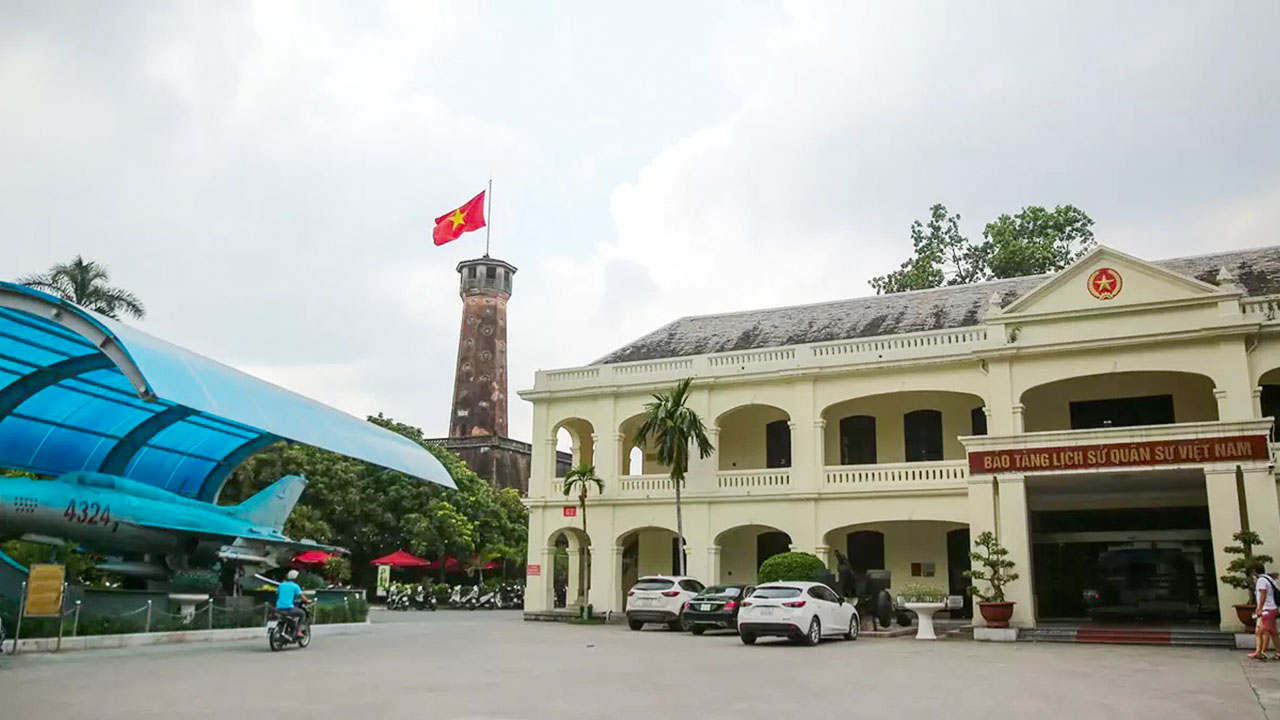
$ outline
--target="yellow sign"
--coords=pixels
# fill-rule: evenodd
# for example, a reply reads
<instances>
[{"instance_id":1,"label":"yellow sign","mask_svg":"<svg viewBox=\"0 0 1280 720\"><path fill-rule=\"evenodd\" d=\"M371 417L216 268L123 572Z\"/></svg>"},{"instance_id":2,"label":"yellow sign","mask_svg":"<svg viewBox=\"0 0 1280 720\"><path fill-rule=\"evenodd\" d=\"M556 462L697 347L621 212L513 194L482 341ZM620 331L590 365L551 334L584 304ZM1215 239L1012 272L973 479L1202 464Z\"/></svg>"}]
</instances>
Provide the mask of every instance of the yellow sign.
<instances>
[{"instance_id":1,"label":"yellow sign","mask_svg":"<svg viewBox=\"0 0 1280 720\"><path fill-rule=\"evenodd\" d=\"M30 566L27 584L24 615L28 617L60 617L63 610L63 592L65 576L65 569L63 565L43 564L34 564Z\"/></svg>"}]
</instances>

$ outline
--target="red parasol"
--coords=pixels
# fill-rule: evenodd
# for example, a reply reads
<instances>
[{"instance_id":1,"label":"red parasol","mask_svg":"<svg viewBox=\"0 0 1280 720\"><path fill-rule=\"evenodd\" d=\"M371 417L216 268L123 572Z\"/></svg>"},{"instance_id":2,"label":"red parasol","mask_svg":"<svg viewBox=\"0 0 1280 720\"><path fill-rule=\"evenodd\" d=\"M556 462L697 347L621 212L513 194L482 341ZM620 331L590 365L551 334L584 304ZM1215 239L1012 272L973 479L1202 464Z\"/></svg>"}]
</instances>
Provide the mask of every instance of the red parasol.
<instances>
[{"instance_id":1,"label":"red parasol","mask_svg":"<svg viewBox=\"0 0 1280 720\"><path fill-rule=\"evenodd\" d=\"M297 564L312 565L320 565L337 556L335 556L320 550L312 550L300 554L294 557L293 562Z\"/></svg>"},{"instance_id":2,"label":"red parasol","mask_svg":"<svg viewBox=\"0 0 1280 720\"><path fill-rule=\"evenodd\" d=\"M371 561L372 565L387 565L395 567L430 567L430 562L412 555L402 550L397 551Z\"/></svg>"}]
</instances>

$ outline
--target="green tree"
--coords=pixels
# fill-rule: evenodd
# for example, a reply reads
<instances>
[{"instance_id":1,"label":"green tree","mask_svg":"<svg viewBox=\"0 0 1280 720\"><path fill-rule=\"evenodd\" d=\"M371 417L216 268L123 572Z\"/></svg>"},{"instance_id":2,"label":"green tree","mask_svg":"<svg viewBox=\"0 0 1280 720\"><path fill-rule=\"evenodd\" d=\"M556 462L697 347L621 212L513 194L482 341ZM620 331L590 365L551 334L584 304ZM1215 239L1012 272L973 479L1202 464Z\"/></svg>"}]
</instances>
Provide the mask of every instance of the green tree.
<instances>
[{"instance_id":1,"label":"green tree","mask_svg":"<svg viewBox=\"0 0 1280 720\"><path fill-rule=\"evenodd\" d=\"M695 446L700 458L706 458L715 450L707 436L704 422L695 411L687 406L691 377L680 381L670 393L652 395L654 400L645 405L643 423L635 434L632 444L648 448L650 441L657 451L658 461L670 468L670 476L675 493L678 546L678 574L685 575L685 560L681 497L682 488L688 469L690 444Z\"/></svg>"},{"instance_id":2,"label":"green tree","mask_svg":"<svg viewBox=\"0 0 1280 720\"><path fill-rule=\"evenodd\" d=\"M104 265L91 261L86 261L78 254L71 262L56 264L44 273L19 278L18 283L53 294L87 309L117 319L123 313L139 319L145 318L145 309L139 298L130 291L109 285L109 271Z\"/></svg>"},{"instance_id":3,"label":"green tree","mask_svg":"<svg viewBox=\"0 0 1280 720\"><path fill-rule=\"evenodd\" d=\"M1092 249L1096 244L1092 230L1094 222L1086 213L1071 205L1057 206L1051 211L1039 206L1027 206L1014 216L1003 214L986 226L983 232L985 240L978 248L976 253L985 267L984 274L986 278L1004 278L1056 272L1066 267Z\"/></svg>"},{"instance_id":4,"label":"green tree","mask_svg":"<svg viewBox=\"0 0 1280 720\"><path fill-rule=\"evenodd\" d=\"M308 446L279 443L259 453L241 465L231 477L218 502L228 504L241 501L287 473L307 476L308 485L286 525L286 532L293 538L310 538L350 549L354 584L372 584L375 574L368 561L404 546L416 554L442 559L449 554L465 561L474 557L477 551L522 558L527 544L527 512L515 491L496 491L450 451L428 444L418 428L378 415L368 420L410 439L434 454L451 474L457 490L418 480L401 473Z\"/></svg>"},{"instance_id":5,"label":"green tree","mask_svg":"<svg viewBox=\"0 0 1280 720\"><path fill-rule=\"evenodd\" d=\"M602 493L604 489L603 480L597 476L594 465L582 463L566 472L563 483L563 490L565 497L569 497L573 492L577 492L579 509L584 535L588 540L583 549L585 560L579 567L579 579L578 586L583 605L589 596L590 582L591 548L587 531L586 502L589 490L593 485L598 493Z\"/></svg>"},{"instance_id":6,"label":"green tree","mask_svg":"<svg viewBox=\"0 0 1280 720\"><path fill-rule=\"evenodd\" d=\"M975 246L959 230L960 214L949 215L946 206L940 203L931 206L929 223L923 224L918 220L912 223L910 230L914 254L899 269L886 275L873 278L870 283L879 295L940 287L944 285L967 284L981 279L982 265Z\"/></svg>"},{"instance_id":7,"label":"green tree","mask_svg":"<svg viewBox=\"0 0 1280 720\"><path fill-rule=\"evenodd\" d=\"M971 580L986 582L990 588L989 592L983 592L979 586L973 583L969 586L968 591L982 602L1005 602L1004 587L1019 578L1018 574L1012 571L1016 563L1007 558L1009 552L990 531L984 531L975 539L975 544L980 550L970 551L970 557L973 562L985 569L972 569L963 572L964 576Z\"/></svg>"},{"instance_id":8,"label":"green tree","mask_svg":"<svg viewBox=\"0 0 1280 720\"><path fill-rule=\"evenodd\" d=\"M1086 213L1071 205L1059 206L1050 211L1040 206L1027 206L1015 215L1004 214L985 226L982 242L976 243L965 237L959 229L959 215L949 215L945 206L937 204L931 208L929 223L913 222L911 229L913 254L898 270L871 279L870 283L879 295L970 283L986 280L1034 275L1062 270L1094 247L1093 221Z\"/></svg>"},{"instance_id":9,"label":"green tree","mask_svg":"<svg viewBox=\"0 0 1280 720\"><path fill-rule=\"evenodd\" d=\"M445 578L445 559L451 555L457 558L469 558L474 549L474 524L446 500L432 500L426 512L421 514L413 513L403 519L404 536L410 551L418 555L433 556L439 561L438 577L443 582Z\"/></svg>"}]
</instances>

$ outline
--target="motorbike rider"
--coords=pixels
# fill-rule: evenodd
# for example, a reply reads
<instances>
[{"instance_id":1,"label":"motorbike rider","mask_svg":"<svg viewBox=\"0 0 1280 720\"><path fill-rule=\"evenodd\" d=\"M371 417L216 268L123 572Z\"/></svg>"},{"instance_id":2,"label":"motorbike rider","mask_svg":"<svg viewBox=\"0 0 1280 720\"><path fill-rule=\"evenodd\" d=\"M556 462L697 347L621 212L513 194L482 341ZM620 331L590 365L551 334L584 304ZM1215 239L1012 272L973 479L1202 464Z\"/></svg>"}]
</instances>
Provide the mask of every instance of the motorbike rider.
<instances>
[{"instance_id":1,"label":"motorbike rider","mask_svg":"<svg viewBox=\"0 0 1280 720\"><path fill-rule=\"evenodd\" d=\"M299 574L297 570L289 570L285 581L280 583L277 588L277 594L276 609L279 614L292 618L298 630L299 635L305 634L307 630L304 623L305 613L297 604L305 605L311 603L303 594L301 587L295 582Z\"/></svg>"}]
</instances>

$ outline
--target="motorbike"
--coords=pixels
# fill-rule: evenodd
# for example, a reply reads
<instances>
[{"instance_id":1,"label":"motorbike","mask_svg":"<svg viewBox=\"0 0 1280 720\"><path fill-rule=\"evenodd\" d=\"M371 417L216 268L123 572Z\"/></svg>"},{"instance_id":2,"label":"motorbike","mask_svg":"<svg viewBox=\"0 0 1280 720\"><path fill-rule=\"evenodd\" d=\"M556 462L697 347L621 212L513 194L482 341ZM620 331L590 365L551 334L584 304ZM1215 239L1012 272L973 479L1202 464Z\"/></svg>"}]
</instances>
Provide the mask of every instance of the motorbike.
<instances>
[{"instance_id":1,"label":"motorbike","mask_svg":"<svg viewBox=\"0 0 1280 720\"><path fill-rule=\"evenodd\" d=\"M403 585L397 584L392 584L388 591L388 598L386 604L387 610L400 611L406 611L410 609L411 600L410 595L409 588Z\"/></svg>"},{"instance_id":2,"label":"motorbike","mask_svg":"<svg viewBox=\"0 0 1280 720\"><path fill-rule=\"evenodd\" d=\"M469 598L466 606L468 610L483 609L497 609L499 606L499 589L484 591L477 587L476 590Z\"/></svg>"},{"instance_id":3,"label":"motorbike","mask_svg":"<svg viewBox=\"0 0 1280 720\"><path fill-rule=\"evenodd\" d=\"M435 611L438 607L433 593L429 591L425 583L417 585L412 599L415 609Z\"/></svg>"},{"instance_id":4,"label":"motorbike","mask_svg":"<svg viewBox=\"0 0 1280 720\"><path fill-rule=\"evenodd\" d=\"M300 623L295 618L273 609L268 621L267 627L269 644L271 651L279 651L293 644L304 649L309 646L311 638L311 623L309 606L302 606L303 615Z\"/></svg>"}]
</instances>

